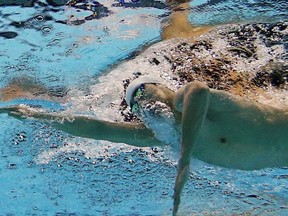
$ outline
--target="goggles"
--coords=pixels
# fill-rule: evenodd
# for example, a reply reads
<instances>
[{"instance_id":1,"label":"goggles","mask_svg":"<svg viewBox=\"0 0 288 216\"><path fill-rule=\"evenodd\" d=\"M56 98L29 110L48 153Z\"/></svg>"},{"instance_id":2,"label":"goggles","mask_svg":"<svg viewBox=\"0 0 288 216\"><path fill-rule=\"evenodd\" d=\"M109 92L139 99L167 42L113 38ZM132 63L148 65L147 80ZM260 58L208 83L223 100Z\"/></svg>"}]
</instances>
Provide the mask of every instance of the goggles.
<instances>
[{"instance_id":1,"label":"goggles","mask_svg":"<svg viewBox=\"0 0 288 216\"><path fill-rule=\"evenodd\" d=\"M141 98L143 97L144 93L145 85L143 84L141 84L138 88L133 95L131 102L131 109L133 113L137 113L139 110L139 103L138 103Z\"/></svg>"}]
</instances>

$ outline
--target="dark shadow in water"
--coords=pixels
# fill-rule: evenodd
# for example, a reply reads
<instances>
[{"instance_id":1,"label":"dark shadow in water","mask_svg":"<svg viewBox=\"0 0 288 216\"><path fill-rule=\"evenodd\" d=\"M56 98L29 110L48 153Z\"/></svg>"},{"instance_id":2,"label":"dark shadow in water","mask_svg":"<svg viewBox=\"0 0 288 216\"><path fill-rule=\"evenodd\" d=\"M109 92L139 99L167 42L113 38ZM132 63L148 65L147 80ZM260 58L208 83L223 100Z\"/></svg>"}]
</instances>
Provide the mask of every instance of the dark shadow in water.
<instances>
[{"instance_id":1,"label":"dark shadow in water","mask_svg":"<svg viewBox=\"0 0 288 216\"><path fill-rule=\"evenodd\" d=\"M28 7L32 7L36 4L35 3L46 5L45 3L35 0L2 0L0 2L0 6L19 6ZM52 6L61 6L66 4L69 0L46 0L47 3Z\"/></svg>"},{"instance_id":2,"label":"dark shadow in water","mask_svg":"<svg viewBox=\"0 0 288 216\"><path fill-rule=\"evenodd\" d=\"M15 38L18 34L15 32L10 31L6 31L4 32L0 32L0 37L3 37L7 39L11 39Z\"/></svg>"},{"instance_id":3,"label":"dark shadow in water","mask_svg":"<svg viewBox=\"0 0 288 216\"><path fill-rule=\"evenodd\" d=\"M29 7L33 7L36 1L37 0L20 0L16 1L10 0L1 0L0 2L0 6L18 6Z\"/></svg>"},{"instance_id":4,"label":"dark shadow in water","mask_svg":"<svg viewBox=\"0 0 288 216\"><path fill-rule=\"evenodd\" d=\"M80 25L86 22L87 21L97 19L101 19L101 18L109 16L110 12L111 13L109 9L98 2L96 1L92 1L90 2L88 1L84 3L83 2L82 0L72 0L74 1L70 1L66 4L77 9L77 12L85 11L89 11L92 12L91 14L80 19L72 20L68 20L64 21L64 23L72 25ZM74 16L70 17L73 18L73 17Z\"/></svg>"},{"instance_id":5,"label":"dark shadow in water","mask_svg":"<svg viewBox=\"0 0 288 216\"><path fill-rule=\"evenodd\" d=\"M113 4L114 7L129 7L133 8L146 7L151 7L159 9L163 9L167 8L167 4L164 3L160 1L150 0L134 0L128 1L122 0L118 0L118 3Z\"/></svg>"},{"instance_id":6,"label":"dark shadow in water","mask_svg":"<svg viewBox=\"0 0 288 216\"><path fill-rule=\"evenodd\" d=\"M68 0L46 0L48 4L55 7L64 5L68 2L70 1Z\"/></svg>"}]
</instances>

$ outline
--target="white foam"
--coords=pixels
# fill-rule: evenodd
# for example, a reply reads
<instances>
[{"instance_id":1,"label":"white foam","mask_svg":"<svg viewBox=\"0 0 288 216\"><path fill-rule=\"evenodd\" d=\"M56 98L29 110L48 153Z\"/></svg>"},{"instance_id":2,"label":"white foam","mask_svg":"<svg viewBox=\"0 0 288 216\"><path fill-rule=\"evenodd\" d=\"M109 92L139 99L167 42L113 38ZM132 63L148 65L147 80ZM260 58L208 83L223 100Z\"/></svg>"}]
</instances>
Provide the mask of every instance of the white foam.
<instances>
[{"instance_id":1,"label":"white foam","mask_svg":"<svg viewBox=\"0 0 288 216\"><path fill-rule=\"evenodd\" d=\"M154 103L147 103L142 107L138 109L140 109L139 116L143 121L146 126L147 127L151 129L154 133L155 138L165 143L166 144L171 145L174 149L178 151L179 150L181 137L180 136L180 132L178 129L174 115L170 107L169 107L164 103L157 101Z\"/></svg>"},{"instance_id":2,"label":"white foam","mask_svg":"<svg viewBox=\"0 0 288 216\"><path fill-rule=\"evenodd\" d=\"M90 114L97 118L110 121L123 121L123 118L120 113L119 108L120 105L125 96L123 82L127 79L135 79L135 73L141 73L141 76L146 76L151 78L151 80L156 80L161 83L174 90L176 90L177 86L172 78L172 73L170 69L170 65L160 53L158 58L157 53L163 52L163 49L168 49L179 40L177 40L172 43L168 42L161 42L149 48L143 53L132 60L124 62L113 69L110 73L100 76L95 84L90 87L90 96L81 91L77 90L71 91L69 93L70 97L68 104L73 108L73 112ZM159 61L161 61L161 65L152 65L149 60L156 56Z\"/></svg>"}]
</instances>

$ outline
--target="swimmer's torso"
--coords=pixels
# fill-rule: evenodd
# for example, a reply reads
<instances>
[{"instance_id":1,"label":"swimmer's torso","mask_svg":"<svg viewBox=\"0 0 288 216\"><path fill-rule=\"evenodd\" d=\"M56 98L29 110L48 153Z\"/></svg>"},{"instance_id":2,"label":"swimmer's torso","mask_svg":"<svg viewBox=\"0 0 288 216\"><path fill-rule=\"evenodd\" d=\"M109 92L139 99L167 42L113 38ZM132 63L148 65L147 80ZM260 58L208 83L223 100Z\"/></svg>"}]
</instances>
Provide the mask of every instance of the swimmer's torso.
<instances>
[{"instance_id":1,"label":"swimmer's torso","mask_svg":"<svg viewBox=\"0 0 288 216\"><path fill-rule=\"evenodd\" d=\"M278 109L271 107L263 107L259 104L248 102L240 98L232 96L224 92L216 91L211 91L210 100L208 112L196 144L193 149L193 155L203 161L220 166L247 170L264 168L268 166L283 166L288 164L288 114Z\"/></svg>"}]
</instances>

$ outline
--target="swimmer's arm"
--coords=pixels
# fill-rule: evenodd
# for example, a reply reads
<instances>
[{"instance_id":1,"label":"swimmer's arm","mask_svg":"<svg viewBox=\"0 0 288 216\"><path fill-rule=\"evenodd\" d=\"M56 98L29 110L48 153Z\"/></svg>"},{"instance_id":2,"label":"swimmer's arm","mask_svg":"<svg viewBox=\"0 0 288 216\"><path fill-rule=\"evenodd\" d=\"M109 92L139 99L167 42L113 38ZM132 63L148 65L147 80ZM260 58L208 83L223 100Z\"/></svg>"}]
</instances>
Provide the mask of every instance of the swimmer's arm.
<instances>
[{"instance_id":1,"label":"swimmer's arm","mask_svg":"<svg viewBox=\"0 0 288 216\"><path fill-rule=\"evenodd\" d=\"M83 116L74 116L68 117L54 113L41 113L30 109L25 107L15 106L17 107L0 108L0 113L5 113L11 116L20 120L24 120L27 118L32 118L54 127L55 128L72 135L85 138L89 138L97 140L105 140L120 143L124 143L135 146L140 147L160 146L164 144L163 143L154 138L153 132L149 129L143 124L118 123L105 121Z\"/></svg>"},{"instance_id":2,"label":"swimmer's arm","mask_svg":"<svg viewBox=\"0 0 288 216\"><path fill-rule=\"evenodd\" d=\"M144 124L116 123L112 122L104 121L96 119L92 119L88 117L80 116L76 116L71 120L65 118L62 122L50 120L49 124L58 129L75 136L94 139L99 140L105 140L118 143L124 143L135 146L140 147L158 146L163 144L154 138L153 132L144 126Z\"/></svg>"},{"instance_id":3,"label":"swimmer's arm","mask_svg":"<svg viewBox=\"0 0 288 216\"><path fill-rule=\"evenodd\" d=\"M190 160L192 155L192 151L194 146L197 141L198 136L201 129L206 116L207 111L209 103L209 88L205 84L198 82L194 82L187 85L184 90L182 117L182 137L181 150L179 159L178 164L178 170L174 190L174 198L173 215L176 215L180 204L180 197L186 181L188 177L190 168Z\"/></svg>"}]
</instances>

